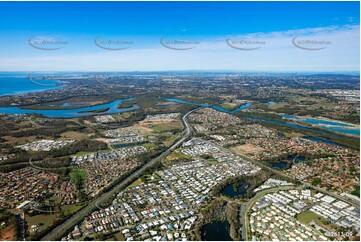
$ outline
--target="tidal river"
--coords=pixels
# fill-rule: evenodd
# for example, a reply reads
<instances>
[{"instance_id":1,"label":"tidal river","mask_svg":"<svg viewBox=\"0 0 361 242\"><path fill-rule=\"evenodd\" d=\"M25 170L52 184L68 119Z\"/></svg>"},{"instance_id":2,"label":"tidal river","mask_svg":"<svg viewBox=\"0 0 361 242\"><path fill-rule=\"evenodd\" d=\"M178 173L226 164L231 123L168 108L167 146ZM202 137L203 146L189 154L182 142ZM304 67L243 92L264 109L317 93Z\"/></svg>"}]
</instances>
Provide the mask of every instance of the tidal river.
<instances>
[{"instance_id":1,"label":"tidal river","mask_svg":"<svg viewBox=\"0 0 361 242\"><path fill-rule=\"evenodd\" d=\"M109 103L72 109L58 109L40 110L42 109L37 110L27 109L23 107L0 107L0 113L9 114L39 114L47 117L58 118L72 118L79 117L90 116L98 114L110 114L126 112L134 110L140 107L137 105L132 105L131 107L123 108L118 108L118 105L125 101L134 99L132 98L127 98L125 99L119 99ZM98 110L106 110L101 112L95 112Z\"/></svg>"},{"instance_id":2,"label":"tidal river","mask_svg":"<svg viewBox=\"0 0 361 242\"><path fill-rule=\"evenodd\" d=\"M342 134L350 135L351 134L355 135L360 136L360 131L359 127L355 127L355 126L334 121L328 121L309 118L307 119L302 119L304 123L313 124L313 125L318 124L320 129L313 128L300 125L294 123L290 123L286 121L271 120L267 119L248 117L244 117L257 121L267 122L290 127L298 129L311 130L323 134L330 134L337 135L335 132ZM219 111L231 114L237 113L239 111L246 109L253 104L249 103L242 105L236 109L232 110L228 110L223 108L216 105L209 105L211 104L192 102L174 98L166 98L167 101L178 103L185 104L195 105L203 107L210 107L215 109ZM296 116L287 116L283 115L284 119L286 120L291 118L296 119Z\"/></svg>"}]
</instances>

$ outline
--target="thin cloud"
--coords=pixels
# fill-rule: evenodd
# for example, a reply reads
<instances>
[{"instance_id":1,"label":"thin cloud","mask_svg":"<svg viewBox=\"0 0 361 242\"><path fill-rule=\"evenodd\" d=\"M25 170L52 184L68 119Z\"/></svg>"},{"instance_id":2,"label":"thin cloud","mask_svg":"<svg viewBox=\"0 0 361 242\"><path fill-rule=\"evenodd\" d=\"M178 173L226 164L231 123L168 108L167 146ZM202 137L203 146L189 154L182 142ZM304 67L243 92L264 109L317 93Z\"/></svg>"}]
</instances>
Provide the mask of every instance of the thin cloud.
<instances>
[{"instance_id":1,"label":"thin cloud","mask_svg":"<svg viewBox=\"0 0 361 242\"><path fill-rule=\"evenodd\" d=\"M7 71L15 71L19 70L30 71L143 71L170 70L189 70L193 69L204 70L221 70L219 69L246 71L332 71L336 70L359 71L359 41L360 37L359 25L346 25L344 26L331 26L319 28L298 29L280 32L260 33L253 33L244 35L228 36L221 36L196 40L200 42L194 49L182 51L168 49L160 45L159 40L155 36L152 42L144 43L140 40L136 40L134 47L120 51L102 51L97 48L81 53L69 45L65 51L49 52L34 51L30 54L21 56L6 56L0 57L0 70ZM309 51L296 48L292 43L292 39L297 36L321 40L326 40L332 42L325 49L318 51ZM234 49L227 45L225 40L230 37L236 39L257 40L266 42L260 48L250 51L245 51ZM188 35L189 39L193 37Z\"/></svg>"}]
</instances>

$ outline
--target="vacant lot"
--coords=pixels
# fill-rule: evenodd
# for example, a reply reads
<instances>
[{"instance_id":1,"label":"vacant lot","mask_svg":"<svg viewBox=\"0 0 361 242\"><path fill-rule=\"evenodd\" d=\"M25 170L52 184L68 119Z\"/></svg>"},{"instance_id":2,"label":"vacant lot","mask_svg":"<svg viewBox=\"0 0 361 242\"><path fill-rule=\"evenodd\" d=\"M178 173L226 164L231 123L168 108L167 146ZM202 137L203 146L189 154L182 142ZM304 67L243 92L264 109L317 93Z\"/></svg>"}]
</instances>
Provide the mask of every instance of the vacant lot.
<instances>
[{"instance_id":1,"label":"vacant lot","mask_svg":"<svg viewBox=\"0 0 361 242\"><path fill-rule=\"evenodd\" d=\"M8 226L0 230L0 241L12 241L16 239L15 236L16 235L15 231L15 227L13 225L9 225L11 226Z\"/></svg>"},{"instance_id":2,"label":"vacant lot","mask_svg":"<svg viewBox=\"0 0 361 242\"><path fill-rule=\"evenodd\" d=\"M70 204L72 205L63 205L61 208L61 209L65 216L67 216L76 212L83 207L80 205Z\"/></svg>"},{"instance_id":3,"label":"vacant lot","mask_svg":"<svg viewBox=\"0 0 361 242\"><path fill-rule=\"evenodd\" d=\"M182 125L181 122L177 121L173 121L175 122L163 123L158 124L149 126L156 132L161 132L177 130L182 129Z\"/></svg>"},{"instance_id":4,"label":"vacant lot","mask_svg":"<svg viewBox=\"0 0 361 242\"><path fill-rule=\"evenodd\" d=\"M70 132L65 132L60 135L64 138L71 139L79 140L80 139L84 139L88 138L88 134L85 134L80 132L72 131L68 131Z\"/></svg>"},{"instance_id":5,"label":"vacant lot","mask_svg":"<svg viewBox=\"0 0 361 242\"><path fill-rule=\"evenodd\" d=\"M125 241L125 239L122 233L120 232L118 232L114 234L114 236L117 242L118 241Z\"/></svg>"},{"instance_id":6,"label":"vacant lot","mask_svg":"<svg viewBox=\"0 0 361 242\"><path fill-rule=\"evenodd\" d=\"M163 162L167 164L170 162L172 163L176 161L191 161L192 159L193 158L189 156L180 152L175 151L171 153L164 159L164 161Z\"/></svg>"},{"instance_id":7,"label":"vacant lot","mask_svg":"<svg viewBox=\"0 0 361 242\"><path fill-rule=\"evenodd\" d=\"M30 136L18 137L6 136L1 137L7 141L3 143L15 145L19 145L27 143L38 140L36 136Z\"/></svg>"},{"instance_id":8,"label":"vacant lot","mask_svg":"<svg viewBox=\"0 0 361 242\"><path fill-rule=\"evenodd\" d=\"M258 153L264 150L260 147L252 144L245 144L243 145L236 146L232 148L231 148L234 152L242 154L253 154Z\"/></svg>"},{"instance_id":9,"label":"vacant lot","mask_svg":"<svg viewBox=\"0 0 361 242\"><path fill-rule=\"evenodd\" d=\"M32 216L26 216L26 220L29 228L31 228L32 225L37 225L38 227L38 232L40 232L44 230L48 227L52 225L55 221L56 219L56 215L54 214L44 214L46 213Z\"/></svg>"},{"instance_id":10,"label":"vacant lot","mask_svg":"<svg viewBox=\"0 0 361 242\"><path fill-rule=\"evenodd\" d=\"M124 130L134 131L138 132L143 135L150 134L153 130L151 128L147 127L149 125L142 125L139 123L137 123L129 127L124 128Z\"/></svg>"}]
</instances>

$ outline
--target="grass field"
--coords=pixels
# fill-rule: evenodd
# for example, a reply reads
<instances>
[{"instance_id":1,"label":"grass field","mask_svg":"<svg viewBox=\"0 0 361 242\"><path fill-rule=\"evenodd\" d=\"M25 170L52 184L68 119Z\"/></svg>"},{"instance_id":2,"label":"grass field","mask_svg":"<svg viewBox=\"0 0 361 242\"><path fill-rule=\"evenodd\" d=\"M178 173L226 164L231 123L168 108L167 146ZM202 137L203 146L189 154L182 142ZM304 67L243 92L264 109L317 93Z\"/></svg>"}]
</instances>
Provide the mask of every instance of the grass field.
<instances>
[{"instance_id":1,"label":"grass field","mask_svg":"<svg viewBox=\"0 0 361 242\"><path fill-rule=\"evenodd\" d=\"M154 173L152 175L148 174L143 175L140 179L140 181L145 183L156 182L160 181L162 179L159 176Z\"/></svg>"},{"instance_id":2,"label":"grass field","mask_svg":"<svg viewBox=\"0 0 361 242\"><path fill-rule=\"evenodd\" d=\"M125 239L122 233L120 232L118 232L114 234L114 236L116 239L116 241L125 241Z\"/></svg>"},{"instance_id":3,"label":"grass field","mask_svg":"<svg viewBox=\"0 0 361 242\"><path fill-rule=\"evenodd\" d=\"M8 140L4 143L15 145L19 145L27 143L38 140L39 139L35 136L30 136L18 137L6 136L1 137L6 140Z\"/></svg>"},{"instance_id":4,"label":"grass field","mask_svg":"<svg viewBox=\"0 0 361 242\"><path fill-rule=\"evenodd\" d=\"M59 204L62 200L62 198L58 196L55 195L51 197L52 198L48 200L52 200L57 204Z\"/></svg>"},{"instance_id":5,"label":"grass field","mask_svg":"<svg viewBox=\"0 0 361 242\"><path fill-rule=\"evenodd\" d=\"M86 178L87 180L87 172L85 170L77 169L72 169L70 175L71 177L72 175L72 173L79 175L81 178L85 180Z\"/></svg>"},{"instance_id":6,"label":"grass field","mask_svg":"<svg viewBox=\"0 0 361 242\"><path fill-rule=\"evenodd\" d=\"M279 103L275 104L272 104L267 107L271 110L275 110L280 108L284 108L286 105L286 103Z\"/></svg>"},{"instance_id":7,"label":"grass field","mask_svg":"<svg viewBox=\"0 0 361 242\"><path fill-rule=\"evenodd\" d=\"M143 144L143 145L146 149L151 150L157 148L157 146L155 144L151 143L145 143L147 144Z\"/></svg>"},{"instance_id":8,"label":"grass field","mask_svg":"<svg viewBox=\"0 0 361 242\"><path fill-rule=\"evenodd\" d=\"M302 133L294 132L285 132L283 133L286 137L291 138L301 138L305 135L300 134Z\"/></svg>"},{"instance_id":9,"label":"grass field","mask_svg":"<svg viewBox=\"0 0 361 242\"><path fill-rule=\"evenodd\" d=\"M128 186L129 188L137 186L142 184L143 182L139 179L141 178L138 179Z\"/></svg>"},{"instance_id":10,"label":"grass field","mask_svg":"<svg viewBox=\"0 0 361 242\"><path fill-rule=\"evenodd\" d=\"M175 142L173 141L175 141L177 137L175 136L171 136L169 137L163 141L163 144L168 147L169 146L173 143Z\"/></svg>"},{"instance_id":11,"label":"grass field","mask_svg":"<svg viewBox=\"0 0 361 242\"><path fill-rule=\"evenodd\" d=\"M83 152L79 152L74 155L76 156L82 156L94 153L95 152L85 152L81 151Z\"/></svg>"},{"instance_id":12,"label":"grass field","mask_svg":"<svg viewBox=\"0 0 361 242\"><path fill-rule=\"evenodd\" d=\"M44 230L48 227L52 225L56 219L56 215L54 214L41 214L37 215L31 216L26 216L26 220L29 228L31 228L32 225L38 225L38 232L40 232Z\"/></svg>"},{"instance_id":13,"label":"grass field","mask_svg":"<svg viewBox=\"0 0 361 242\"><path fill-rule=\"evenodd\" d=\"M191 161L192 159L193 158L189 156L180 152L174 152L170 153L164 160L164 164L165 163L167 164L168 162L181 160L186 161Z\"/></svg>"},{"instance_id":14,"label":"grass field","mask_svg":"<svg viewBox=\"0 0 361 242\"><path fill-rule=\"evenodd\" d=\"M125 113L116 114L118 115L113 115L113 116L116 120L120 121L124 120L128 118L136 112L123 112Z\"/></svg>"},{"instance_id":15,"label":"grass field","mask_svg":"<svg viewBox=\"0 0 361 242\"><path fill-rule=\"evenodd\" d=\"M84 170L72 168L69 174L69 175L72 181L73 181L76 185L78 181L79 183L78 179L82 179L80 180L85 181L87 180L87 172Z\"/></svg>"},{"instance_id":16,"label":"grass field","mask_svg":"<svg viewBox=\"0 0 361 242\"><path fill-rule=\"evenodd\" d=\"M313 220L318 223L320 222L324 222L325 219L311 211L308 210L301 213L297 216L297 219L302 223L307 224Z\"/></svg>"},{"instance_id":17,"label":"grass field","mask_svg":"<svg viewBox=\"0 0 361 242\"><path fill-rule=\"evenodd\" d=\"M61 206L61 210L62 210L65 216L71 215L72 214L76 212L82 208L82 206L73 204L69 205L65 205Z\"/></svg>"},{"instance_id":18,"label":"grass field","mask_svg":"<svg viewBox=\"0 0 361 242\"><path fill-rule=\"evenodd\" d=\"M78 140L79 139L84 139L88 138L88 134L86 134L74 131L70 131L62 133L61 132L61 137L63 138L74 139Z\"/></svg>"},{"instance_id":19,"label":"grass field","mask_svg":"<svg viewBox=\"0 0 361 242\"><path fill-rule=\"evenodd\" d=\"M226 102L224 103L223 103L219 106L221 107L228 110L232 110L238 108L241 104Z\"/></svg>"},{"instance_id":20,"label":"grass field","mask_svg":"<svg viewBox=\"0 0 361 242\"><path fill-rule=\"evenodd\" d=\"M327 220L320 216L308 210L301 213L297 216L297 219L302 223L306 224L312 221L313 221L324 228L330 231L338 231L340 228L338 225L331 223Z\"/></svg>"},{"instance_id":21,"label":"grass field","mask_svg":"<svg viewBox=\"0 0 361 242\"><path fill-rule=\"evenodd\" d=\"M182 129L182 125L180 121L176 121L168 123L163 123L152 125L149 127L152 128L154 132L162 132L176 130Z\"/></svg>"}]
</instances>

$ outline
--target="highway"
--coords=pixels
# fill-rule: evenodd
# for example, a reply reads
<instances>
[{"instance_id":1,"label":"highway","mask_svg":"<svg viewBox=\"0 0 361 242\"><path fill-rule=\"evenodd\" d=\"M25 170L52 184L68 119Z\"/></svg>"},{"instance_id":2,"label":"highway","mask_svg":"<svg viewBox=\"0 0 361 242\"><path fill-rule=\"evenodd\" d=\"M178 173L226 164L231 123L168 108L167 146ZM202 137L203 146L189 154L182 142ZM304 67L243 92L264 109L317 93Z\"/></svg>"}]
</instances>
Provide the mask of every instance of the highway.
<instances>
[{"instance_id":1,"label":"highway","mask_svg":"<svg viewBox=\"0 0 361 242\"><path fill-rule=\"evenodd\" d=\"M147 171L147 169L151 167L160 161L177 148L186 140L191 136L193 132L191 127L187 121L187 118L189 114L202 108L202 107L191 110L182 117L182 122L184 130L184 135L176 142L161 154L157 157L151 160L131 174L126 178L120 182L110 190L102 194L98 199L94 200L86 206L80 210L60 225L44 236L41 240L44 241L50 241L59 240L76 225L80 222L93 211L97 209L97 204L100 204L104 202L109 198L118 193L124 189Z\"/></svg>"},{"instance_id":2,"label":"highway","mask_svg":"<svg viewBox=\"0 0 361 242\"><path fill-rule=\"evenodd\" d=\"M183 136L165 151L157 157L151 160L121 181L109 191L102 194L98 199L94 200L75 214L42 238L43 241L59 240L76 225L79 223L88 215L93 211L97 209L97 205L107 201L107 199L118 193L124 189L147 171L147 169L155 165L177 148L192 135L193 131L187 120L189 114L204 107L200 107L186 113L182 118L182 122L184 130ZM345 202L350 203L359 208L359 204L352 200L350 200L345 197L327 191L304 182L300 181L304 186L310 187L320 192L327 194ZM247 233L247 222L245 216L250 206L254 200L252 199L245 204L242 204L241 211L241 219L243 223L242 234L242 239L246 239ZM295 181L295 179L281 172L256 161L245 155L239 154L243 158L264 169L269 170L274 173L287 177Z\"/></svg>"}]
</instances>

